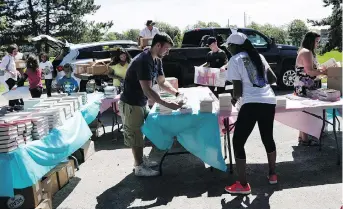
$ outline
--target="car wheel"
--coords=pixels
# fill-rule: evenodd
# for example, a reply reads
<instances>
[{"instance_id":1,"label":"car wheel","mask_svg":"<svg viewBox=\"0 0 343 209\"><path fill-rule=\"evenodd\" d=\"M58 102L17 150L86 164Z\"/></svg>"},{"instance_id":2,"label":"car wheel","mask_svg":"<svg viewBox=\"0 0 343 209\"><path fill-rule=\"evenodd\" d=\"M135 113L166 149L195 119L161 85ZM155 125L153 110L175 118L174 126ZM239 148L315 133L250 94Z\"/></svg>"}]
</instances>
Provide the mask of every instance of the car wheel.
<instances>
[{"instance_id":1,"label":"car wheel","mask_svg":"<svg viewBox=\"0 0 343 209\"><path fill-rule=\"evenodd\" d=\"M278 86L282 88L283 89L292 89L294 86L294 82L296 74L295 69L294 71L294 66L288 65L286 65L283 69L283 73L281 75L278 80Z\"/></svg>"}]
</instances>

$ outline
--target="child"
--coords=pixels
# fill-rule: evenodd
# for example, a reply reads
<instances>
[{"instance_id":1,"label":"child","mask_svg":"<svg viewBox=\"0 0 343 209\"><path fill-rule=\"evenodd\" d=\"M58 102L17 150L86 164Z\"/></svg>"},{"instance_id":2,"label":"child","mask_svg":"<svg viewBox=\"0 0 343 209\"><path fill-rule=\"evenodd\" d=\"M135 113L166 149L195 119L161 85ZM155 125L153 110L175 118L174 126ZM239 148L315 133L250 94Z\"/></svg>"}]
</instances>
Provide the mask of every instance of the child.
<instances>
[{"instance_id":1,"label":"child","mask_svg":"<svg viewBox=\"0 0 343 209\"><path fill-rule=\"evenodd\" d=\"M66 76L64 76L58 80L57 84L57 88L59 92L60 90L65 93L68 93L69 96L72 92L78 92L79 88L78 83L71 75L73 70L72 69L71 65L67 63L68 64L65 64L63 68L65 75Z\"/></svg>"},{"instance_id":2,"label":"child","mask_svg":"<svg viewBox=\"0 0 343 209\"><path fill-rule=\"evenodd\" d=\"M42 69L43 72L45 76L45 83L47 91L47 96L50 97L51 97L51 90L52 78L53 66L51 62L47 60L48 58L47 54L45 53L41 53L40 56L40 61L39 68Z\"/></svg>"},{"instance_id":3,"label":"child","mask_svg":"<svg viewBox=\"0 0 343 209\"><path fill-rule=\"evenodd\" d=\"M42 76L42 72L40 68L39 67L38 60L35 55L29 55L27 59L26 64L27 69L18 82L18 86L19 86L23 85L26 80L28 79L29 83L29 88L32 98L40 98L42 94L43 88L41 80Z\"/></svg>"}]
</instances>

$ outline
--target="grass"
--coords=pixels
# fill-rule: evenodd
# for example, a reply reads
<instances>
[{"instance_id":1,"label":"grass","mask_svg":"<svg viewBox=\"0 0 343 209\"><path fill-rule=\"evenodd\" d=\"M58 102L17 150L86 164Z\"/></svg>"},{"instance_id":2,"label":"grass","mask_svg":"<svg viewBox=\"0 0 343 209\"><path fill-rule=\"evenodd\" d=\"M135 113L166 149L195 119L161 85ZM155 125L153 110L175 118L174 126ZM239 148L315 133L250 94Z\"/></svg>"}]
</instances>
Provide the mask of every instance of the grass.
<instances>
[{"instance_id":1,"label":"grass","mask_svg":"<svg viewBox=\"0 0 343 209\"><path fill-rule=\"evenodd\" d=\"M332 58L333 58L338 62L342 62L342 52L336 51L331 51L329 52L328 52L323 55L319 55L317 56L318 60L319 63L323 63L327 61Z\"/></svg>"}]
</instances>

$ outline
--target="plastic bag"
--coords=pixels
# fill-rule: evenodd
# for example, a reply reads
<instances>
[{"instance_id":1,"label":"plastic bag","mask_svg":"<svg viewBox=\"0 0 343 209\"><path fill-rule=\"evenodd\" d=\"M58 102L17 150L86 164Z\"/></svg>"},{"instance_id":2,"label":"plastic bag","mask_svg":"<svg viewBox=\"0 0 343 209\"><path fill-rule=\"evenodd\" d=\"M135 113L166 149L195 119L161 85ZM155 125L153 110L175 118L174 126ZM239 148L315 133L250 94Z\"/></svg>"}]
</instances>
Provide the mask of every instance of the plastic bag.
<instances>
[{"instance_id":1,"label":"plastic bag","mask_svg":"<svg viewBox=\"0 0 343 209\"><path fill-rule=\"evenodd\" d=\"M31 94L29 90L29 87L25 86L21 87L18 87L7 92L2 94L3 97L8 100L23 99L25 99L32 98Z\"/></svg>"}]
</instances>

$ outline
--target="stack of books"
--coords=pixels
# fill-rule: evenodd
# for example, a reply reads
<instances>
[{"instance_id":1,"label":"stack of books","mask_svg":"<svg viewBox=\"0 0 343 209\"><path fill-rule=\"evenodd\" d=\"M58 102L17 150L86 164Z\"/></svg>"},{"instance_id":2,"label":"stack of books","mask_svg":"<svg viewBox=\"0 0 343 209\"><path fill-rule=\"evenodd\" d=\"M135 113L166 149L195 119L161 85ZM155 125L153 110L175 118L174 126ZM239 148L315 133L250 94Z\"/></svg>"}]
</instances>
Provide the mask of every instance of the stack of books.
<instances>
[{"instance_id":1,"label":"stack of books","mask_svg":"<svg viewBox=\"0 0 343 209\"><path fill-rule=\"evenodd\" d=\"M34 117L30 118L32 122L33 126L32 131L32 139L35 140L39 140L48 135L49 131L48 118L43 116L37 116L39 117Z\"/></svg>"},{"instance_id":2,"label":"stack of books","mask_svg":"<svg viewBox=\"0 0 343 209\"><path fill-rule=\"evenodd\" d=\"M88 100L87 99L87 93L85 92L74 92L76 93L71 93L71 96L81 96L82 100L82 105L85 105L86 104Z\"/></svg>"},{"instance_id":3,"label":"stack of books","mask_svg":"<svg viewBox=\"0 0 343 209\"><path fill-rule=\"evenodd\" d=\"M47 117L48 121L48 126L50 130L59 126L63 125L63 124L65 120L65 114L63 108L48 108L50 109L46 109L43 111L39 112L34 115L39 116L43 116Z\"/></svg>"},{"instance_id":4,"label":"stack of books","mask_svg":"<svg viewBox=\"0 0 343 209\"><path fill-rule=\"evenodd\" d=\"M62 102L69 101L73 101L74 103L75 111L80 109L80 108L82 104L82 97L80 96L67 96L69 97L64 97L62 98Z\"/></svg>"},{"instance_id":5,"label":"stack of books","mask_svg":"<svg viewBox=\"0 0 343 209\"><path fill-rule=\"evenodd\" d=\"M18 148L18 144L16 140L17 140L18 135L17 130L17 126L13 124L0 124L0 153L3 153L10 152Z\"/></svg>"},{"instance_id":6,"label":"stack of books","mask_svg":"<svg viewBox=\"0 0 343 209\"><path fill-rule=\"evenodd\" d=\"M231 112L232 110L232 105L231 100L232 98L230 93L226 93L224 94L219 94L219 98L220 110L228 111Z\"/></svg>"},{"instance_id":7,"label":"stack of books","mask_svg":"<svg viewBox=\"0 0 343 209\"><path fill-rule=\"evenodd\" d=\"M72 117L72 106L69 104L63 104L57 103L59 104L55 104L53 108L62 108L64 112L65 118L66 119L68 119Z\"/></svg>"},{"instance_id":8,"label":"stack of books","mask_svg":"<svg viewBox=\"0 0 343 209\"><path fill-rule=\"evenodd\" d=\"M66 100L64 100L54 105L56 107L63 105L64 106L69 106L71 110L71 114L73 115L75 111L76 113L77 109L75 109L75 106L74 101Z\"/></svg>"},{"instance_id":9,"label":"stack of books","mask_svg":"<svg viewBox=\"0 0 343 209\"><path fill-rule=\"evenodd\" d=\"M276 107L281 108L286 108L287 99L288 98L284 97L277 96L276 99Z\"/></svg>"},{"instance_id":10,"label":"stack of books","mask_svg":"<svg viewBox=\"0 0 343 209\"><path fill-rule=\"evenodd\" d=\"M200 112L207 112L212 113L213 109L213 104L214 100L212 98L208 97L203 99L200 102Z\"/></svg>"},{"instance_id":11,"label":"stack of books","mask_svg":"<svg viewBox=\"0 0 343 209\"><path fill-rule=\"evenodd\" d=\"M116 87L112 86L108 86L104 88L104 92L105 98L115 98L116 94L117 96L117 91Z\"/></svg>"}]
</instances>

